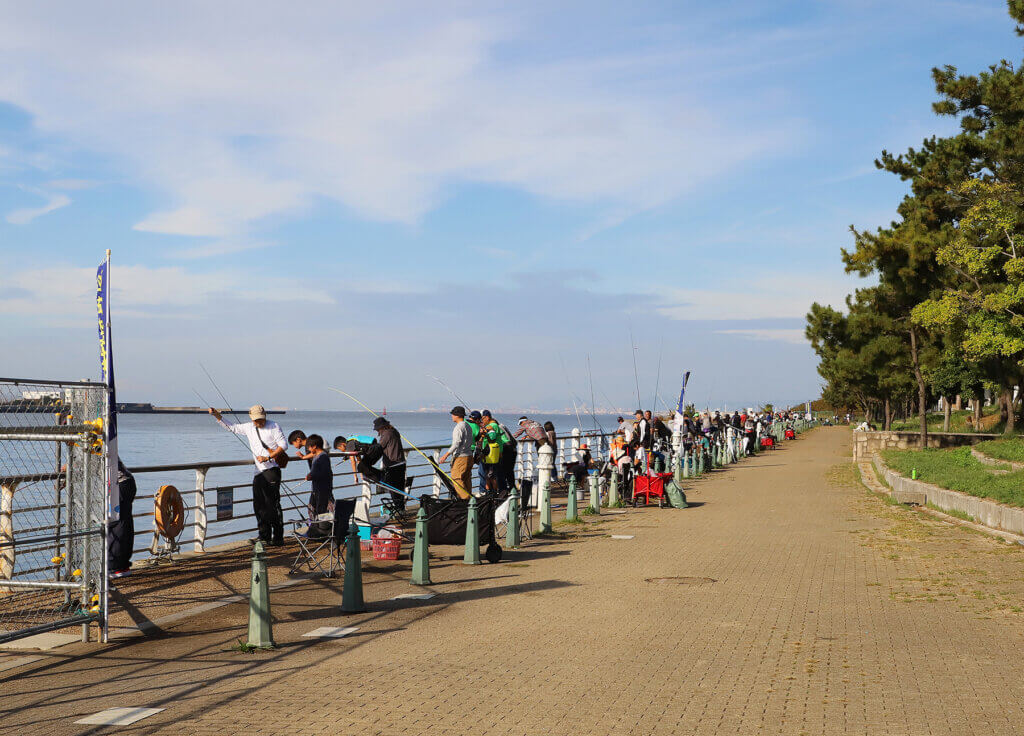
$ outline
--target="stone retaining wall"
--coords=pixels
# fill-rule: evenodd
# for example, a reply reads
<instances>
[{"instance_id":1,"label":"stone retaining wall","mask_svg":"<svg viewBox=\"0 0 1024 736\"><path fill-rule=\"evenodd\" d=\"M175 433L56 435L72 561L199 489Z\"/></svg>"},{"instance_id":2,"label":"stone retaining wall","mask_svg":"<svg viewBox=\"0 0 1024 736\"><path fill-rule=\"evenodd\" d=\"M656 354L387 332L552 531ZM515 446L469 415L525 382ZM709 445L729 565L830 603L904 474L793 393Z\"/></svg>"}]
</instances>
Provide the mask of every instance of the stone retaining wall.
<instances>
[{"instance_id":1,"label":"stone retaining wall","mask_svg":"<svg viewBox=\"0 0 1024 736\"><path fill-rule=\"evenodd\" d=\"M869 432L853 431L853 462L864 460L885 449L917 449L920 444L920 436L919 432L897 431L881 431ZM981 433L928 433L927 448L945 448L972 445L982 441L1001 437L1001 435Z\"/></svg>"},{"instance_id":2,"label":"stone retaining wall","mask_svg":"<svg viewBox=\"0 0 1024 736\"><path fill-rule=\"evenodd\" d=\"M1024 534L1024 508L1007 506L990 500L955 491L941 488L932 484L907 478L888 468L879 455L875 454L871 459L877 475L892 488L891 496L901 503L915 503L922 505L929 503L944 511L957 511L970 515L979 523L994 529L1001 530L1016 534Z\"/></svg>"}]
</instances>

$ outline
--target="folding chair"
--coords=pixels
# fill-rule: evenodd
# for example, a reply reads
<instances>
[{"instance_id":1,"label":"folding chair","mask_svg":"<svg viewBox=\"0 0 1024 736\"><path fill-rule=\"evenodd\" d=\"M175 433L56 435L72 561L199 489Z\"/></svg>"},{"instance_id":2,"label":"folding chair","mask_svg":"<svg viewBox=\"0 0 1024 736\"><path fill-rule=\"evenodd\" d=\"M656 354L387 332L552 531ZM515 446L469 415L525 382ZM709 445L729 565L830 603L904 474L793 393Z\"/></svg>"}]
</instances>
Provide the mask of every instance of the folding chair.
<instances>
[{"instance_id":1,"label":"folding chair","mask_svg":"<svg viewBox=\"0 0 1024 736\"><path fill-rule=\"evenodd\" d=\"M344 565L342 547L335 533L335 510L331 510L305 520L296 520L292 522L292 534L299 547L297 555L288 572L293 573L303 568L312 573L320 573L327 577L333 577L336 568L343 571Z\"/></svg>"},{"instance_id":2,"label":"folding chair","mask_svg":"<svg viewBox=\"0 0 1024 736\"><path fill-rule=\"evenodd\" d=\"M530 505L532 495L533 483L532 479L524 479L520 482L519 517L520 540L532 540L533 518L533 510Z\"/></svg>"}]
</instances>

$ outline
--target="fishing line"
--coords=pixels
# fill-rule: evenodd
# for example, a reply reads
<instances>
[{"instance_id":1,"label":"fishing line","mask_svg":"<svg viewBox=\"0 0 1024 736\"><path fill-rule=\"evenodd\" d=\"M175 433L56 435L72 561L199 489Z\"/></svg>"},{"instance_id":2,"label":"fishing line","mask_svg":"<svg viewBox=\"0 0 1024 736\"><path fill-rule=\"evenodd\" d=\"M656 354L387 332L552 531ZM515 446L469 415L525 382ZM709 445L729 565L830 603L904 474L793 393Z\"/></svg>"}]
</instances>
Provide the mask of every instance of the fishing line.
<instances>
[{"instance_id":1,"label":"fishing line","mask_svg":"<svg viewBox=\"0 0 1024 736\"><path fill-rule=\"evenodd\" d=\"M406 444L421 455L431 466L436 468L455 485L455 480L441 468L440 464L436 462L414 444L395 427L395 430ZM339 393L348 398L360 406L369 413L375 417L381 416L375 412L362 402L350 394L339 389L328 387L332 391Z\"/></svg>"},{"instance_id":2,"label":"fishing line","mask_svg":"<svg viewBox=\"0 0 1024 736\"><path fill-rule=\"evenodd\" d=\"M232 408L231 403L227 399L203 364L199 361L199 365L221 398L230 414L236 413ZM282 479L281 484L289 493L289 497L285 503L294 504L288 507L291 510L297 511L301 514L304 510L296 504L291 498L291 496L297 495L293 488L286 481ZM246 449L252 455L252 450L248 443L237 434L231 431L231 433ZM208 407L212 405L207 403L194 388L193 391ZM284 453L287 454L287 448Z\"/></svg>"},{"instance_id":3,"label":"fishing line","mask_svg":"<svg viewBox=\"0 0 1024 736\"><path fill-rule=\"evenodd\" d=\"M581 434L583 433L582 424L578 408L576 403L575 396L570 384L567 371L562 354L559 352L559 358L568 389L573 402L574 411L576 415L578 424Z\"/></svg>"},{"instance_id":4,"label":"fishing line","mask_svg":"<svg viewBox=\"0 0 1024 736\"><path fill-rule=\"evenodd\" d=\"M468 409L471 406L449 386L439 378L428 374L427 375L451 393L460 403L463 407Z\"/></svg>"},{"instance_id":5,"label":"fishing line","mask_svg":"<svg viewBox=\"0 0 1024 736\"><path fill-rule=\"evenodd\" d=\"M658 366L654 396L652 403L656 409L656 405L658 397L658 390L660 382L660 373L662 365L663 350L664 344L664 339L662 336L659 352Z\"/></svg>"},{"instance_id":6,"label":"fishing line","mask_svg":"<svg viewBox=\"0 0 1024 736\"><path fill-rule=\"evenodd\" d=\"M590 412L595 423L595 429L599 429L602 434L604 432L603 427L598 421L594 408L595 401L594 398L594 390L591 366L590 355L588 352L587 357L587 364L588 374L591 392L591 410Z\"/></svg>"},{"instance_id":7,"label":"fishing line","mask_svg":"<svg viewBox=\"0 0 1024 736\"><path fill-rule=\"evenodd\" d=\"M637 409L642 411L642 401L640 396L640 392L636 356L637 347L635 343L631 327L630 327L629 331L631 344L631 348L636 386L636 390L638 402Z\"/></svg>"}]
</instances>

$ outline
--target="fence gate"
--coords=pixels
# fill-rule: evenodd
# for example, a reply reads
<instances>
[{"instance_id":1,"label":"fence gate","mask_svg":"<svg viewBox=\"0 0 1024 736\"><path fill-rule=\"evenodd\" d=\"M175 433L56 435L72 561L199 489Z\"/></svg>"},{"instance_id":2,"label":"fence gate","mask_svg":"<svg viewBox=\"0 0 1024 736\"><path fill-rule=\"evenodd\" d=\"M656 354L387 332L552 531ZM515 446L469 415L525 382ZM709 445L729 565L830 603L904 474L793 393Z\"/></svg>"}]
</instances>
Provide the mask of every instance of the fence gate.
<instances>
[{"instance_id":1,"label":"fence gate","mask_svg":"<svg viewBox=\"0 0 1024 736\"><path fill-rule=\"evenodd\" d=\"M57 382L0 378L0 643L74 625L82 625L83 640L88 640L88 623L98 620L105 640L107 605L105 534L107 511L105 484L106 447L102 440L102 426L106 413L106 386L81 382Z\"/></svg>"}]
</instances>

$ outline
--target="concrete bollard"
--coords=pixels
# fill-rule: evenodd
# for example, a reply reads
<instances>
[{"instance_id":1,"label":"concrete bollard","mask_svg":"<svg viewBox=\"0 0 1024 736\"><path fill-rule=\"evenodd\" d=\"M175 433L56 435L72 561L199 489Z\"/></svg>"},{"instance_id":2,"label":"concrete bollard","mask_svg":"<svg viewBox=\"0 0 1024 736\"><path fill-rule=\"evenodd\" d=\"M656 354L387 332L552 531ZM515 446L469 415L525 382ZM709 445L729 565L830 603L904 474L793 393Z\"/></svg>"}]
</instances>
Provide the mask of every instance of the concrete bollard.
<instances>
[{"instance_id":1,"label":"concrete bollard","mask_svg":"<svg viewBox=\"0 0 1024 736\"><path fill-rule=\"evenodd\" d=\"M417 514L414 544L411 583L415 585L432 585L429 568L429 548L428 544L427 515L425 510L422 506Z\"/></svg>"},{"instance_id":2,"label":"concrete bollard","mask_svg":"<svg viewBox=\"0 0 1024 736\"><path fill-rule=\"evenodd\" d=\"M262 541L257 541L253 549L251 572L250 600L248 630L248 646L259 648L271 648L275 646L273 638L269 594L269 586L267 576L266 556Z\"/></svg>"},{"instance_id":3,"label":"concrete bollard","mask_svg":"<svg viewBox=\"0 0 1024 736\"><path fill-rule=\"evenodd\" d=\"M575 474L570 474L569 480L565 521L576 521L578 518L577 503L577 486Z\"/></svg>"},{"instance_id":4,"label":"concrete bollard","mask_svg":"<svg viewBox=\"0 0 1024 736\"><path fill-rule=\"evenodd\" d=\"M477 500L473 495L468 504L464 557L464 564L471 565L477 565L481 564L479 548L479 518Z\"/></svg>"},{"instance_id":5,"label":"concrete bollard","mask_svg":"<svg viewBox=\"0 0 1024 736\"><path fill-rule=\"evenodd\" d=\"M540 526L540 533L545 534L550 534L553 530L552 524L551 501L551 481L549 480L544 483L541 493Z\"/></svg>"},{"instance_id":6,"label":"concrete bollard","mask_svg":"<svg viewBox=\"0 0 1024 736\"><path fill-rule=\"evenodd\" d=\"M590 500L588 508L589 513L596 514L600 514L600 495L598 483L599 479L596 474L589 477L590 493Z\"/></svg>"},{"instance_id":7,"label":"concrete bollard","mask_svg":"<svg viewBox=\"0 0 1024 736\"><path fill-rule=\"evenodd\" d=\"M342 613L360 613L365 612L361 571L361 553L359 539L358 527L353 517L350 522L349 532L346 541L346 554L342 605Z\"/></svg>"},{"instance_id":8,"label":"concrete bollard","mask_svg":"<svg viewBox=\"0 0 1024 736\"><path fill-rule=\"evenodd\" d=\"M611 478L609 486L608 497L608 507L619 507L620 505L618 483L618 472L613 471L611 474Z\"/></svg>"},{"instance_id":9,"label":"concrete bollard","mask_svg":"<svg viewBox=\"0 0 1024 736\"><path fill-rule=\"evenodd\" d=\"M513 488L510 496L507 515L506 536L506 546L510 549L516 549L520 546L519 527L519 501L518 492Z\"/></svg>"}]
</instances>

